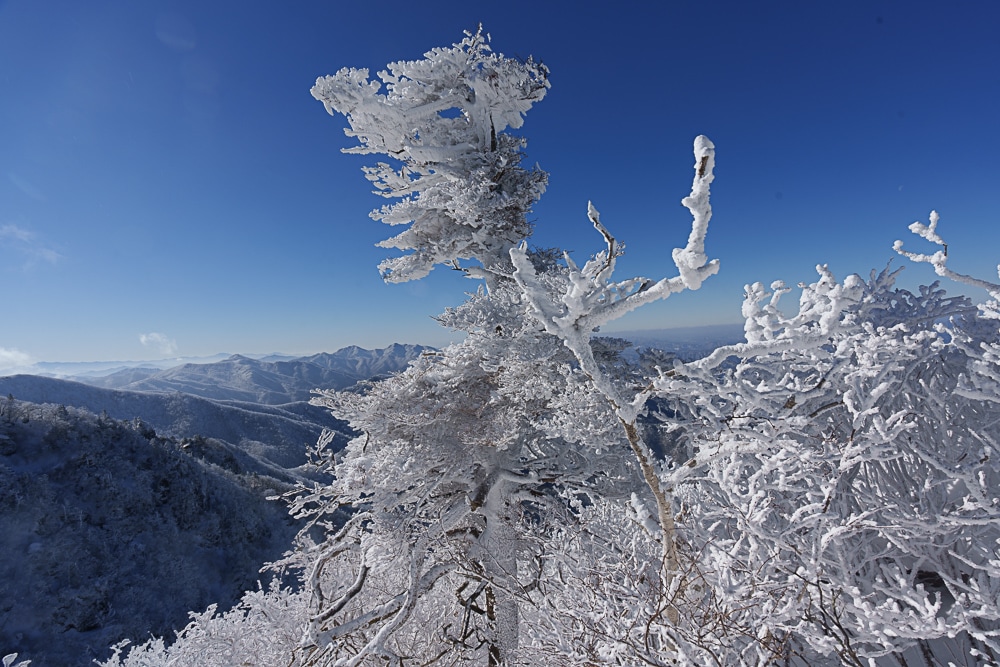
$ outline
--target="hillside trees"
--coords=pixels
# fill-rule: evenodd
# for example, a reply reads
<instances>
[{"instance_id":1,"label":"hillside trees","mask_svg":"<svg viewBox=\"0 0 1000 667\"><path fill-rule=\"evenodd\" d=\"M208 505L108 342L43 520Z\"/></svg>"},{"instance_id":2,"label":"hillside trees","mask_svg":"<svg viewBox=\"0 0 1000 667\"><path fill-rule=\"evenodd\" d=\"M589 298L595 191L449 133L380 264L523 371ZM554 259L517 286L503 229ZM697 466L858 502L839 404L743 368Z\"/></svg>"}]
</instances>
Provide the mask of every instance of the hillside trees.
<instances>
[{"instance_id":1,"label":"hillside trees","mask_svg":"<svg viewBox=\"0 0 1000 667\"><path fill-rule=\"evenodd\" d=\"M15 651L34 665L90 665L112 643L126 637L139 640L183 624L189 609L232 604L255 582L260 563L279 557L298 530L281 507L264 499L263 489L288 489L292 483L260 475L230 454L239 450L218 441L200 439L202 447L188 446L195 441L159 436L142 420L120 421L73 407L5 400L19 418L10 423L0 418L0 551L7 556L0 561L0 656Z\"/></svg>"}]
</instances>

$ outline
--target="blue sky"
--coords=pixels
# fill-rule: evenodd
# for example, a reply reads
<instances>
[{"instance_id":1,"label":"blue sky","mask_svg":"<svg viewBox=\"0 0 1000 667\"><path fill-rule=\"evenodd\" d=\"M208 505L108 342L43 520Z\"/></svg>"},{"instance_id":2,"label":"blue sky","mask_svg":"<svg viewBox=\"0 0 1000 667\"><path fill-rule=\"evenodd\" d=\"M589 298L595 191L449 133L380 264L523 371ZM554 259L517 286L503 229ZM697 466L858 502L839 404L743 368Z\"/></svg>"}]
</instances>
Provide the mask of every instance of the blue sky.
<instances>
[{"instance_id":1,"label":"blue sky","mask_svg":"<svg viewBox=\"0 0 1000 667\"><path fill-rule=\"evenodd\" d=\"M745 282L813 281L816 263L828 263L838 277L885 266L899 237L912 249L925 248L905 228L937 208L954 269L995 279L1000 245L1000 3L897 1L508 2L291 2L108 0L7 0L0 2L0 273L5 289L0 318L0 366L16 362L158 358L230 352L310 353L355 344L374 348L395 341L441 344L449 336L430 319L476 285L442 268L416 284L384 285L375 267L385 252L373 246L392 231L366 217L380 203L360 171L368 158L342 154L344 120L330 117L308 92L316 78L346 66L377 68L454 42L481 21L501 53L539 58L551 68L551 92L527 116L528 159L550 172L550 188L535 210L535 244L569 248L581 259L601 247L585 216L592 199L609 229L628 245L620 275L673 276L669 252L685 240L690 219L678 202L690 188L693 138L706 133L718 147L708 251L723 267L700 291L672 298L620 324L631 329L737 322ZM934 280L926 265L905 270L905 286Z\"/></svg>"}]
</instances>

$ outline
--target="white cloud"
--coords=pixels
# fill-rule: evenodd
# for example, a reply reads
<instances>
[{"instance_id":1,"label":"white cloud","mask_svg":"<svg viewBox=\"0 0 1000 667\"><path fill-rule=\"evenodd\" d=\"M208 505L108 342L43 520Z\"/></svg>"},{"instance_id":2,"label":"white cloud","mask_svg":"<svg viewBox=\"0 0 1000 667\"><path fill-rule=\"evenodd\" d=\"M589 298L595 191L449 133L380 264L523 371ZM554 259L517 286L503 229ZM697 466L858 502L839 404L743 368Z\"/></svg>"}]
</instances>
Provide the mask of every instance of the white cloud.
<instances>
[{"instance_id":1,"label":"white cloud","mask_svg":"<svg viewBox=\"0 0 1000 667\"><path fill-rule=\"evenodd\" d=\"M6 224L1 226L0 227L0 240L5 239L11 239L25 243L31 243L34 237L32 232L21 228L13 224Z\"/></svg>"},{"instance_id":2,"label":"white cloud","mask_svg":"<svg viewBox=\"0 0 1000 667\"><path fill-rule=\"evenodd\" d=\"M164 45L177 52L188 52L194 50L197 44L197 38L196 31L192 23L184 17L176 14L161 13L155 20L154 31L157 37Z\"/></svg>"},{"instance_id":3,"label":"white cloud","mask_svg":"<svg viewBox=\"0 0 1000 667\"><path fill-rule=\"evenodd\" d=\"M139 335L139 339L142 345L146 347L152 347L162 354L167 355L173 355L177 350L177 346L176 342L165 335L161 333L152 332Z\"/></svg>"},{"instance_id":4,"label":"white cloud","mask_svg":"<svg viewBox=\"0 0 1000 667\"><path fill-rule=\"evenodd\" d=\"M0 246L9 246L27 258L23 268L30 269L40 260L53 264L57 263L62 258L61 254L39 242L33 232L11 223L0 225Z\"/></svg>"},{"instance_id":5,"label":"white cloud","mask_svg":"<svg viewBox=\"0 0 1000 667\"><path fill-rule=\"evenodd\" d=\"M17 372L27 371L29 367L33 362L29 355L18 350L0 347L0 373L9 374Z\"/></svg>"}]
</instances>

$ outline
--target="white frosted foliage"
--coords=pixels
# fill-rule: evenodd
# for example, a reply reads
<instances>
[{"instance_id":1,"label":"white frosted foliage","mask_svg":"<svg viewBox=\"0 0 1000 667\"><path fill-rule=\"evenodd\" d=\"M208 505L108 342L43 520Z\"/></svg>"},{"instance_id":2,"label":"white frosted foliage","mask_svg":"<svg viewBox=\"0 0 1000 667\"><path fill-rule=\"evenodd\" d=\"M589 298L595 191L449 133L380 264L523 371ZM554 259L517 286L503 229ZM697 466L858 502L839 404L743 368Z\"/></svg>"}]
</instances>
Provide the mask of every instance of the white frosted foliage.
<instances>
[{"instance_id":1,"label":"white frosted foliage","mask_svg":"<svg viewBox=\"0 0 1000 667\"><path fill-rule=\"evenodd\" d=\"M1000 542L1000 515L995 490L1000 483L1000 467L989 444L996 441L998 386L988 360L995 352L996 324L979 318L965 297L949 297L936 284L915 294L896 288L890 271L838 281L826 266L818 266L819 281L803 286L797 313L784 315L776 303L787 290L782 283L748 286L745 305L747 343L723 347L700 361L674 366L654 382L657 393L675 409L685 445L665 477L685 509L676 531L699 557L693 565L712 592L713 605L727 611L732 627L766 625L772 637L792 638L817 654L807 663L898 664L896 656L934 655L932 640L959 654L997 655L998 587L995 578L995 545Z\"/></svg>"},{"instance_id":2,"label":"white frosted foliage","mask_svg":"<svg viewBox=\"0 0 1000 667\"><path fill-rule=\"evenodd\" d=\"M371 217L390 225L410 225L406 230L378 245L407 252L404 256L386 259L379 267L387 282L402 282L423 277L438 263L458 268L462 260L474 260L473 274L507 261L507 250L531 233L526 215L545 189L548 176L538 168L527 170L520 166L524 140L506 131L522 127L524 114L548 92L548 69L531 59L519 60L493 52L482 29L450 47L432 49L421 60L393 62L372 81L367 70L348 68L318 79L311 92L332 115L343 114L351 125L346 134L359 140L359 145L344 152L383 155L392 162L380 162L363 170L381 196L400 200L372 212Z\"/></svg>"}]
</instances>

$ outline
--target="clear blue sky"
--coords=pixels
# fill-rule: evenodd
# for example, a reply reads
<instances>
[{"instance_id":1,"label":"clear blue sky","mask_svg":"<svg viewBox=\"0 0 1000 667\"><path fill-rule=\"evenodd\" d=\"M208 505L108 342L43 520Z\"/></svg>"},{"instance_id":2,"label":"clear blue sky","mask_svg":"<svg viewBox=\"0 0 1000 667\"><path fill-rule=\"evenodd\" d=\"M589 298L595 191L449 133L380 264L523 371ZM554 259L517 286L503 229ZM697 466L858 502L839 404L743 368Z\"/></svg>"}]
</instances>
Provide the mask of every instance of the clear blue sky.
<instances>
[{"instance_id":1,"label":"clear blue sky","mask_svg":"<svg viewBox=\"0 0 1000 667\"><path fill-rule=\"evenodd\" d=\"M632 329L737 322L745 282L813 281L815 263L827 262L838 276L886 265L895 238L924 249L905 227L937 208L954 269L995 279L1000 245L1000 2L889 1L567 2L262 1L0 0L0 279L4 284L0 323L0 365L16 360L108 360L216 353L314 352L354 344L371 347L398 341L440 344L448 335L428 317L459 301L475 284L441 268L417 284L383 285L375 267L385 252L373 246L391 231L366 217L380 203L360 171L368 158L341 154L344 120L330 117L308 92L316 78L346 66L378 68L459 40L482 21L498 52L539 58L551 68L551 92L525 119L529 158L551 173L549 190L535 210L537 245L569 247L580 259L601 248L584 215L592 199L606 224L629 247L620 271L657 278L673 273L668 253L685 240L690 219L678 203L691 186L693 137L704 132L717 144L717 165L708 253L721 259L722 271L698 292L676 297L621 324ZM927 265L905 270L908 286L934 279Z\"/></svg>"}]
</instances>

